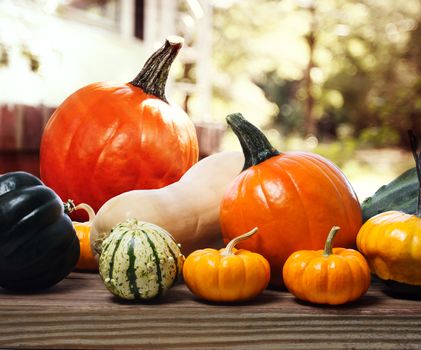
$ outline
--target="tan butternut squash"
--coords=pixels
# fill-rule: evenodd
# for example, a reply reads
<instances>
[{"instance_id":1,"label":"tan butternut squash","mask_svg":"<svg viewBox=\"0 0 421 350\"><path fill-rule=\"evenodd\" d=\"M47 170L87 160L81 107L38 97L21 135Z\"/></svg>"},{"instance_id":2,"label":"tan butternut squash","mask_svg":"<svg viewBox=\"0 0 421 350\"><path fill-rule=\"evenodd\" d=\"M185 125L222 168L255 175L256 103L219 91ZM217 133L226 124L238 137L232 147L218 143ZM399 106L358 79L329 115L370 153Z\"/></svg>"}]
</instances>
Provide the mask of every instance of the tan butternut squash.
<instances>
[{"instance_id":1,"label":"tan butternut squash","mask_svg":"<svg viewBox=\"0 0 421 350\"><path fill-rule=\"evenodd\" d=\"M123 193L107 201L99 210L92 223L90 240L94 251L98 252L102 241L108 236L114 226L128 219L136 219L158 225L166 230L181 244L183 253L188 254L195 250L206 247L221 248L223 244L220 231L219 214L221 200L229 183L240 173L244 164L244 157L241 152L222 152L206 157L191 167L182 177L179 181L160 189L150 190L135 190Z\"/></svg>"}]
</instances>

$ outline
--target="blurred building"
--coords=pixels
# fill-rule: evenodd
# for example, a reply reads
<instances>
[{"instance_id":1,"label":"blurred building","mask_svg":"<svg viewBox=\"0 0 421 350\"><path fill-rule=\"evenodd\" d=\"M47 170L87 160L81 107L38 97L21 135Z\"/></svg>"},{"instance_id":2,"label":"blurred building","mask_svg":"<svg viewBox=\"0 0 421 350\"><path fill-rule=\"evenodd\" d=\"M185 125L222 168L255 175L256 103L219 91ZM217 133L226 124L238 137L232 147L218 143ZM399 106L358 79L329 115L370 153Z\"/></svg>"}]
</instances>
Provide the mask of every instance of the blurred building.
<instances>
[{"instance_id":1,"label":"blurred building","mask_svg":"<svg viewBox=\"0 0 421 350\"><path fill-rule=\"evenodd\" d=\"M138 72L149 55L162 44L166 36L176 34L184 36L185 44L171 72L167 93L170 100L182 106L189 114L197 126L203 155L211 153L218 148L218 136L222 131L218 126L214 126L210 114L211 92L211 46L212 6L208 0L1 0L0 5L0 173L21 169L38 175L38 150L43 127L54 110L67 96L82 86L97 81L130 81Z\"/></svg>"}]
</instances>

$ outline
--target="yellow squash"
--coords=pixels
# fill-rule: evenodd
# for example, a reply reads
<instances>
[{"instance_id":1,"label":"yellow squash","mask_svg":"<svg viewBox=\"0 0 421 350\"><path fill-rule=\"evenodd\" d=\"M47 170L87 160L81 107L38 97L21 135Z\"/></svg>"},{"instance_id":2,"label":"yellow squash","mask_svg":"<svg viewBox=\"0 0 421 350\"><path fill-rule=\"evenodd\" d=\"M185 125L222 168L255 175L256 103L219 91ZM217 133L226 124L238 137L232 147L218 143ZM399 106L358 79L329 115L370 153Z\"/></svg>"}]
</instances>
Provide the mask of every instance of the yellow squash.
<instances>
[{"instance_id":1,"label":"yellow squash","mask_svg":"<svg viewBox=\"0 0 421 350\"><path fill-rule=\"evenodd\" d=\"M389 211L381 213L369 219L361 228L357 236L357 247L366 257L373 273L374 273L383 280L391 287L391 291L401 294L412 294L416 296L421 296L421 149L419 141L411 131L410 138L416 165L417 173L420 186L418 196L418 204L416 214L412 215L399 211Z\"/></svg>"}]
</instances>

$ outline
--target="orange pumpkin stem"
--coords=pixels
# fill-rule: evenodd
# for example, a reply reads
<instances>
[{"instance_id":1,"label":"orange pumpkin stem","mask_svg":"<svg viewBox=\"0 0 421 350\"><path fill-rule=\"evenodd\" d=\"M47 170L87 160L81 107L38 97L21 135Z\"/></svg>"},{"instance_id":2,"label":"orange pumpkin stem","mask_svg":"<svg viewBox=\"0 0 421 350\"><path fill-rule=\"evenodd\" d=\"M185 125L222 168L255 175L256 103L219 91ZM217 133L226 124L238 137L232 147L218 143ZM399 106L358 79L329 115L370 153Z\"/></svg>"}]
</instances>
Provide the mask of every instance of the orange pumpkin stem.
<instances>
[{"instance_id":1,"label":"orange pumpkin stem","mask_svg":"<svg viewBox=\"0 0 421 350\"><path fill-rule=\"evenodd\" d=\"M227 116L226 121L238 138L244 154L245 160L243 170L260 163L272 157L280 154L280 152L271 145L269 141L263 133L263 132L244 118L241 113L235 113Z\"/></svg>"},{"instance_id":2,"label":"orange pumpkin stem","mask_svg":"<svg viewBox=\"0 0 421 350\"><path fill-rule=\"evenodd\" d=\"M183 44L184 39L178 36L168 36L164 45L159 49L147 60L140 73L129 83L142 89L145 93L153 95L168 103L165 94L165 88L170 68L172 64Z\"/></svg>"},{"instance_id":3,"label":"orange pumpkin stem","mask_svg":"<svg viewBox=\"0 0 421 350\"><path fill-rule=\"evenodd\" d=\"M258 231L258 228L256 227L252 229L252 230L237 237L236 237L230 241L222 252L221 255L224 256L229 256L234 254L233 252L233 248L241 241L245 240L249 238L253 235Z\"/></svg>"},{"instance_id":4,"label":"orange pumpkin stem","mask_svg":"<svg viewBox=\"0 0 421 350\"><path fill-rule=\"evenodd\" d=\"M414 159L416 164L416 168L418 179L419 184L418 193L418 202L417 209L415 215L420 218L421 218L421 146L419 140L412 130L409 130L408 133L410 141L412 151Z\"/></svg>"},{"instance_id":5,"label":"orange pumpkin stem","mask_svg":"<svg viewBox=\"0 0 421 350\"><path fill-rule=\"evenodd\" d=\"M69 199L65 204L64 202L64 209L66 214L70 214L71 213L74 211L81 209L86 211L89 217L88 222L92 222L95 217L95 213L92 207L91 207L87 204L83 203L76 205L74 204L73 200Z\"/></svg>"},{"instance_id":6,"label":"orange pumpkin stem","mask_svg":"<svg viewBox=\"0 0 421 350\"><path fill-rule=\"evenodd\" d=\"M333 226L328 235L327 238L324 249L323 254L323 256L327 257L333 253L333 247L332 249L333 243L334 237L335 237L337 233L340 229L341 228L337 226Z\"/></svg>"}]
</instances>

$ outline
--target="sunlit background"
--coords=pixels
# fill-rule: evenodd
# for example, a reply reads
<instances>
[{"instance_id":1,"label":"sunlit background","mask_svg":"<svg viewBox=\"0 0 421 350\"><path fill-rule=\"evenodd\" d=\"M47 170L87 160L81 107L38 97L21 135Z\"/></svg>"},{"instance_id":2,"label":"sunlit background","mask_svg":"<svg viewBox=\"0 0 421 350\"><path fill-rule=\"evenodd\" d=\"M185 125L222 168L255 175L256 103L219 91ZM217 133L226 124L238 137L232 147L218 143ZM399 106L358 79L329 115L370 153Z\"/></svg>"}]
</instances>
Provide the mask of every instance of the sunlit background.
<instances>
[{"instance_id":1,"label":"sunlit background","mask_svg":"<svg viewBox=\"0 0 421 350\"><path fill-rule=\"evenodd\" d=\"M238 111L263 129L273 144L282 151L303 150L319 153L335 162L349 178L361 200L414 164L405 137L409 128L421 135L421 2L417 0L396 1L392 0L281 0L12 0L0 0L0 172L22 169L38 175L38 149L43 127L55 108L73 91L91 82L111 80L128 82L138 73L146 59L171 34L183 35L185 44L172 70L167 92L169 99L186 110L197 127L202 157L223 149L240 149L238 142L225 124L225 115Z\"/></svg>"}]
</instances>

